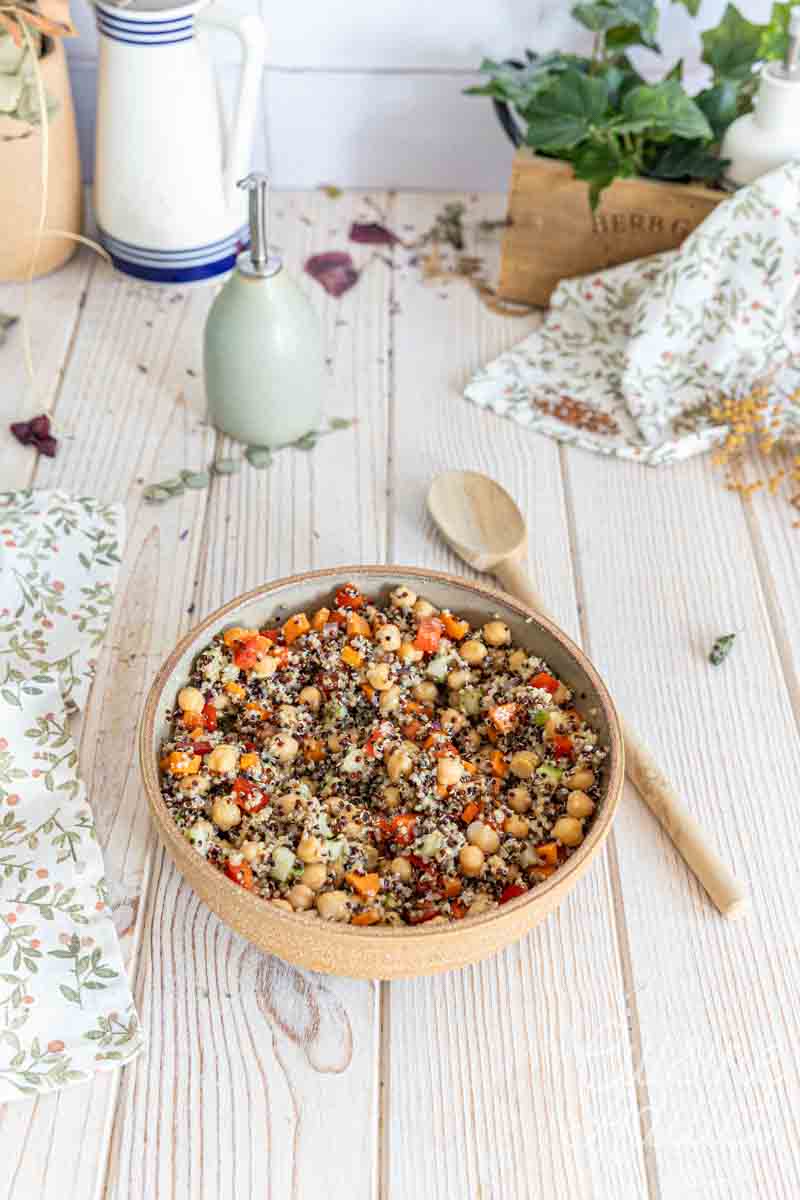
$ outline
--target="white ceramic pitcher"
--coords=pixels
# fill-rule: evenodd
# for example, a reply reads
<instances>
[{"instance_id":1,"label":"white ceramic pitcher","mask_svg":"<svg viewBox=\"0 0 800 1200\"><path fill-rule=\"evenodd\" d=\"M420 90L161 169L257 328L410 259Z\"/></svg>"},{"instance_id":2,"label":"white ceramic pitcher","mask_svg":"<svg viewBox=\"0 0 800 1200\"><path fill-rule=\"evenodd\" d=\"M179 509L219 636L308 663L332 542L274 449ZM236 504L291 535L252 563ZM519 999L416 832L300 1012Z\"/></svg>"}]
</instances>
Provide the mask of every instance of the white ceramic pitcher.
<instances>
[{"instance_id":1,"label":"white ceramic pitcher","mask_svg":"<svg viewBox=\"0 0 800 1200\"><path fill-rule=\"evenodd\" d=\"M122 6L102 1L95 4L100 41L98 79L94 205L101 240L119 269L138 278L164 283L185 283L212 279L232 269L238 252L246 245L245 199L235 183L247 173L263 70L265 34L260 17L239 15L222 4L196 2L167 9L156 0L135 0ZM226 125L209 51L208 32L222 30L238 35L244 55L237 107L230 125Z\"/></svg>"}]
</instances>

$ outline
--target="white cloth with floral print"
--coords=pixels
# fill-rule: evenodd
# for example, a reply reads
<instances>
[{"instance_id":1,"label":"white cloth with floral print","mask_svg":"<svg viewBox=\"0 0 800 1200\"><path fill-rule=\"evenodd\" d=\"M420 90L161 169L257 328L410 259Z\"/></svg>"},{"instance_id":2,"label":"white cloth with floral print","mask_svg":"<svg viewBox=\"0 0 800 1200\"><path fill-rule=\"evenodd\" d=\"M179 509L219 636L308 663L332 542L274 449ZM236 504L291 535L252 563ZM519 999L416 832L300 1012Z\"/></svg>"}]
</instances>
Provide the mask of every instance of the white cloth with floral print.
<instances>
[{"instance_id":1,"label":"white cloth with floral print","mask_svg":"<svg viewBox=\"0 0 800 1200\"><path fill-rule=\"evenodd\" d=\"M119 1066L140 1051L143 1041L108 904L102 859L85 790L77 775L77 753L67 726L67 711L84 705L94 672L94 658L108 623L125 523L121 507L55 491L0 493L0 1102L37 1095L87 1080L95 1070Z\"/></svg>"},{"instance_id":2,"label":"white cloth with floral print","mask_svg":"<svg viewBox=\"0 0 800 1200\"><path fill-rule=\"evenodd\" d=\"M800 161L775 170L722 202L677 250L638 260L596 275L563 281L555 290L543 326L476 374L464 393L475 403L569 444L654 465L677 461L708 449L723 440L727 432L711 419L709 402L725 396L743 396L769 377L771 395L766 420L774 422L771 433L791 441L800 437L800 363L792 361L800 344Z\"/></svg>"}]
</instances>

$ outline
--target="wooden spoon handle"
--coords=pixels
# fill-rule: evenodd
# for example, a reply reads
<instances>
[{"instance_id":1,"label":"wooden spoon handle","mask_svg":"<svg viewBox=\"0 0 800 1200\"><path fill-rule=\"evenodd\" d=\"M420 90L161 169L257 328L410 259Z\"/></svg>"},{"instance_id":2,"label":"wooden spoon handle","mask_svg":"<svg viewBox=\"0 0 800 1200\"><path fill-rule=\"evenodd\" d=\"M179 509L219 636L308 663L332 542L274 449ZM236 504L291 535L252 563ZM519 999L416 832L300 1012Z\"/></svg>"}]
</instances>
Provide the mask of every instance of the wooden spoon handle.
<instances>
[{"instance_id":1,"label":"wooden spoon handle","mask_svg":"<svg viewBox=\"0 0 800 1200\"><path fill-rule=\"evenodd\" d=\"M747 895L738 881L712 848L707 837L700 826L682 804L670 783L638 736L623 719L622 723L627 773L640 795L721 913L730 919L742 915L747 908ZM524 567L518 560L506 559L495 565L494 572L505 590L542 615L549 616Z\"/></svg>"}]
</instances>

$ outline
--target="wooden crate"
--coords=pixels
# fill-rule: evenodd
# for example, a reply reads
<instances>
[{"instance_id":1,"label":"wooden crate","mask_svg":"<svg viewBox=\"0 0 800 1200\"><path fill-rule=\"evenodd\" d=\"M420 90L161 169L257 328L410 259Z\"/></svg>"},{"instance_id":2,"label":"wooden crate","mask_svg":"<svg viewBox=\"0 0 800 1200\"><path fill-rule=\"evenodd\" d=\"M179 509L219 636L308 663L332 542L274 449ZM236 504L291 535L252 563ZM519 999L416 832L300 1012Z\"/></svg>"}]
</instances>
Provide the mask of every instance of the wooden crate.
<instances>
[{"instance_id":1,"label":"wooden crate","mask_svg":"<svg viewBox=\"0 0 800 1200\"><path fill-rule=\"evenodd\" d=\"M523 148L514 157L508 211L510 225L504 232L498 292L502 298L546 306L557 283L564 278L578 276L675 247L724 199L724 193L696 185L638 179L618 180L603 192L597 210L590 212L587 183L575 179L570 164L540 157Z\"/></svg>"}]
</instances>

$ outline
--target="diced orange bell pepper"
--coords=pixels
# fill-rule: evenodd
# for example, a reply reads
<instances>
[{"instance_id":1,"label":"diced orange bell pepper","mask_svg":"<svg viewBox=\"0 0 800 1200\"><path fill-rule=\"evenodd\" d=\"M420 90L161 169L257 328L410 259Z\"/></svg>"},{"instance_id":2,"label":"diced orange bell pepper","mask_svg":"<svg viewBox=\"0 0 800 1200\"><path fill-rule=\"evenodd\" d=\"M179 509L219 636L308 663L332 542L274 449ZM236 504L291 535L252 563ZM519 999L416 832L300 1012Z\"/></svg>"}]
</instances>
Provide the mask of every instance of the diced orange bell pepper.
<instances>
[{"instance_id":1,"label":"diced orange bell pepper","mask_svg":"<svg viewBox=\"0 0 800 1200\"><path fill-rule=\"evenodd\" d=\"M353 610L362 608L366 603L366 598L353 583L347 583L338 589L335 595L335 603L337 608Z\"/></svg>"},{"instance_id":2,"label":"diced orange bell pepper","mask_svg":"<svg viewBox=\"0 0 800 1200\"><path fill-rule=\"evenodd\" d=\"M470 631L470 626L467 621L454 617L452 613L448 610L443 610L440 615L446 635L451 639L455 641L461 641Z\"/></svg>"},{"instance_id":3,"label":"diced orange bell pepper","mask_svg":"<svg viewBox=\"0 0 800 1200\"><path fill-rule=\"evenodd\" d=\"M224 689L227 694L235 699L242 699L246 694L246 689L240 684L234 682L230 682L226 684Z\"/></svg>"},{"instance_id":4,"label":"diced orange bell pepper","mask_svg":"<svg viewBox=\"0 0 800 1200\"><path fill-rule=\"evenodd\" d=\"M490 760L492 773L498 778L504 778L508 771L508 765L505 760L503 755L499 750L495 750L491 754Z\"/></svg>"},{"instance_id":5,"label":"diced orange bell pepper","mask_svg":"<svg viewBox=\"0 0 800 1200\"><path fill-rule=\"evenodd\" d=\"M348 665L355 669L361 666L363 659L363 655L356 650L352 646L346 645L341 652L341 659Z\"/></svg>"},{"instance_id":6,"label":"diced orange bell pepper","mask_svg":"<svg viewBox=\"0 0 800 1200\"><path fill-rule=\"evenodd\" d=\"M287 645L292 645L295 640L309 631L311 627L305 612L293 614L286 622L283 627L283 632Z\"/></svg>"},{"instance_id":7,"label":"diced orange bell pepper","mask_svg":"<svg viewBox=\"0 0 800 1200\"><path fill-rule=\"evenodd\" d=\"M477 818L481 810L479 805L475 802L471 800L464 808L461 815L461 819L465 824L469 824Z\"/></svg>"},{"instance_id":8,"label":"diced orange bell pepper","mask_svg":"<svg viewBox=\"0 0 800 1200\"><path fill-rule=\"evenodd\" d=\"M325 756L325 749L324 744L321 740L311 737L307 737L304 742L303 747L303 754L306 761L313 762L321 761Z\"/></svg>"},{"instance_id":9,"label":"diced orange bell pepper","mask_svg":"<svg viewBox=\"0 0 800 1200\"><path fill-rule=\"evenodd\" d=\"M238 647L234 656L234 664L242 670L251 670L261 658L268 654L273 649L273 642L266 636L259 634L254 634L243 641L236 642Z\"/></svg>"},{"instance_id":10,"label":"diced orange bell pepper","mask_svg":"<svg viewBox=\"0 0 800 1200\"><path fill-rule=\"evenodd\" d=\"M250 702L245 705L244 712L249 716L263 720L267 717L267 710L261 705L255 702Z\"/></svg>"},{"instance_id":11,"label":"diced orange bell pepper","mask_svg":"<svg viewBox=\"0 0 800 1200\"><path fill-rule=\"evenodd\" d=\"M233 864L228 860L225 866L225 872L229 879L241 886L246 890L252 890L253 886L253 873L250 864L245 861L237 864Z\"/></svg>"},{"instance_id":12,"label":"diced orange bell pepper","mask_svg":"<svg viewBox=\"0 0 800 1200\"><path fill-rule=\"evenodd\" d=\"M442 885L442 893L447 898L452 898L460 895L462 888L461 880L456 877L444 877Z\"/></svg>"},{"instance_id":13,"label":"diced orange bell pepper","mask_svg":"<svg viewBox=\"0 0 800 1200\"><path fill-rule=\"evenodd\" d=\"M551 842L538 845L534 848L536 853L547 865L556 865L558 861L558 846L556 842Z\"/></svg>"},{"instance_id":14,"label":"diced orange bell pepper","mask_svg":"<svg viewBox=\"0 0 800 1200\"><path fill-rule=\"evenodd\" d=\"M347 619L346 632L347 638L353 638L358 636L370 639L372 632L369 622L357 612L349 611Z\"/></svg>"},{"instance_id":15,"label":"diced orange bell pepper","mask_svg":"<svg viewBox=\"0 0 800 1200\"><path fill-rule=\"evenodd\" d=\"M322 607L315 612L311 621L311 628L315 631L321 630L328 621L330 617L330 611L327 607Z\"/></svg>"},{"instance_id":16,"label":"diced orange bell pepper","mask_svg":"<svg viewBox=\"0 0 800 1200\"><path fill-rule=\"evenodd\" d=\"M366 909L352 916L350 924L358 926L370 926L380 922L381 918L379 913L373 909Z\"/></svg>"},{"instance_id":17,"label":"diced orange bell pepper","mask_svg":"<svg viewBox=\"0 0 800 1200\"><path fill-rule=\"evenodd\" d=\"M229 647L235 644L246 640L254 636L256 632L255 630L239 627L233 627L225 631L223 638L224 644Z\"/></svg>"},{"instance_id":18,"label":"diced orange bell pepper","mask_svg":"<svg viewBox=\"0 0 800 1200\"><path fill-rule=\"evenodd\" d=\"M469 761L462 759L462 767L467 773L471 775L475 775L478 771L477 765Z\"/></svg>"},{"instance_id":19,"label":"diced orange bell pepper","mask_svg":"<svg viewBox=\"0 0 800 1200\"><path fill-rule=\"evenodd\" d=\"M413 645L418 650L428 653L434 653L439 645L444 627L441 621L435 617L429 617L421 619Z\"/></svg>"},{"instance_id":20,"label":"diced orange bell pepper","mask_svg":"<svg viewBox=\"0 0 800 1200\"><path fill-rule=\"evenodd\" d=\"M175 750L170 753L166 760L166 768L172 775L180 777L198 773L201 765L201 757L196 754L191 754L185 750Z\"/></svg>"},{"instance_id":21,"label":"diced orange bell pepper","mask_svg":"<svg viewBox=\"0 0 800 1200\"><path fill-rule=\"evenodd\" d=\"M380 876L376 873L371 873L363 874L356 872L348 872L345 876L345 880L353 890L361 897L370 898L377 894L380 884Z\"/></svg>"},{"instance_id":22,"label":"diced orange bell pepper","mask_svg":"<svg viewBox=\"0 0 800 1200\"><path fill-rule=\"evenodd\" d=\"M516 718L518 709L518 705L512 702L500 705L496 705L489 709L489 719L495 727L501 733L507 733L513 728Z\"/></svg>"},{"instance_id":23,"label":"diced orange bell pepper","mask_svg":"<svg viewBox=\"0 0 800 1200\"><path fill-rule=\"evenodd\" d=\"M260 759L258 753L247 752L249 753L242 754L239 760L239 768L242 770L247 770L258 766Z\"/></svg>"},{"instance_id":24,"label":"diced orange bell pepper","mask_svg":"<svg viewBox=\"0 0 800 1200\"><path fill-rule=\"evenodd\" d=\"M190 730L194 730L198 728L205 730L205 722L201 713L197 713L187 711L183 713L183 723L186 728Z\"/></svg>"}]
</instances>

